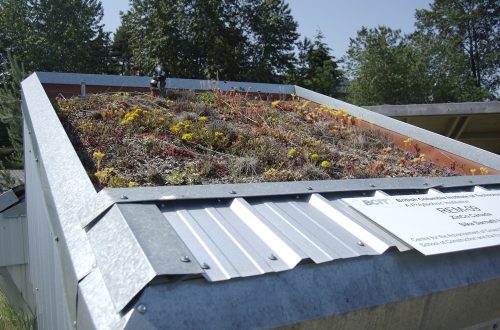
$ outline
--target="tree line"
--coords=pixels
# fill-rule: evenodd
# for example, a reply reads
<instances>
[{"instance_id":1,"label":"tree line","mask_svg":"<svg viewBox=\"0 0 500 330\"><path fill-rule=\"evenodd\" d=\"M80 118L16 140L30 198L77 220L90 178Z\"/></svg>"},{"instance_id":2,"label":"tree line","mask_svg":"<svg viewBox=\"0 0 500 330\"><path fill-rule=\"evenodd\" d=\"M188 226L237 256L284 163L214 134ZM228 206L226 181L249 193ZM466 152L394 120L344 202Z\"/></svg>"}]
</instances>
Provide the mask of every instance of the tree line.
<instances>
[{"instance_id":1,"label":"tree line","mask_svg":"<svg viewBox=\"0 0 500 330\"><path fill-rule=\"evenodd\" d=\"M500 63L500 4L498 0L434 0L429 9L416 10L416 32L407 35L385 26L368 29L363 26L352 39L346 55L339 60L333 57L320 32L312 39L299 37L297 25L285 0L129 0L130 8L121 15L121 25L113 35L105 31L102 23L103 11L101 0L0 0L0 61L3 67L8 64L7 54L11 53L24 67L26 71L46 71L123 74L139 71L149 74L155 63L161 62L167 67L172 77L297 84L331 96L341 97L347 87L347 101L361 105L475 101L497 98L500 85L499 69ZM8 68L0 71L0 79L9 79Z\"/></svg>"}]
</instances>

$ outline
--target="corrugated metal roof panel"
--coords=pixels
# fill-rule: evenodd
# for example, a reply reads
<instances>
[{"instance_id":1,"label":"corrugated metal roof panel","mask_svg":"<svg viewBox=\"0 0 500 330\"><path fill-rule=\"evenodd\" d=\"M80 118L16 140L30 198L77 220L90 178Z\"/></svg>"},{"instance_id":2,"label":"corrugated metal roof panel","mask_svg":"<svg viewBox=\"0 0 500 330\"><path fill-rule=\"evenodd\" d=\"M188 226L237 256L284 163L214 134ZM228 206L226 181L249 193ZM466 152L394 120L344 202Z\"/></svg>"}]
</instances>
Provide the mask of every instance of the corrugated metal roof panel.
<instances>
[{"instance_id":1,"label":"corrugated metal roof panel","mask_svg":"<svg viewBox=\"0 0 500 330\"><path fill-rule=\"evenodd\" d=\"M254 276L266 273L292 269L303 260L310 259L316 263L321 263L334 260L359 256L381 254L393 245L403 251L410 248L373 224L366 218L345 212L336 201L331 202L319 193L299 196L288 196L276 198L239 198L189 203L172 203L160 208L166 219L173 227L205 271L205 276L213 282L238 277Z\"/></svg>"}]
</instances>

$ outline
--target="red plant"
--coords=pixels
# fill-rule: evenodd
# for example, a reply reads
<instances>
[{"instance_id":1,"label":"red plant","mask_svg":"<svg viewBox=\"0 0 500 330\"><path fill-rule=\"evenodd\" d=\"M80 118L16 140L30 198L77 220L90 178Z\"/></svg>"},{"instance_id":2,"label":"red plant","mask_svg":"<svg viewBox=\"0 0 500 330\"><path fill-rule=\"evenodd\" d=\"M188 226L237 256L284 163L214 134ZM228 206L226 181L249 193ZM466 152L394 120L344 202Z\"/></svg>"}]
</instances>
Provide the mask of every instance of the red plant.
<instances>
[{"instance_id":1,"label":"red plant","mask_svg":"<svg viewBox=\"0 0 500 330\"><path fill-rule=\"evenodd\" d=\"M206 175L209 178L220 178L228 175L230 173L229 172L225 164L218 162L211 162L210 166Z\"/></svg>"},{"instance_id":2,"label":"red plant","mask_svg":"<svg viewBox=\"0 0 500 330\"><path fill-rule=\"evenodd\" d=\"M163 156L166 157L170 157L168 156L175 157L180 157L193 158L194 156L192 152L186 149L174 146L175 145L169 145L165 151L164 152Z\"/></svg>"}]
</instances>

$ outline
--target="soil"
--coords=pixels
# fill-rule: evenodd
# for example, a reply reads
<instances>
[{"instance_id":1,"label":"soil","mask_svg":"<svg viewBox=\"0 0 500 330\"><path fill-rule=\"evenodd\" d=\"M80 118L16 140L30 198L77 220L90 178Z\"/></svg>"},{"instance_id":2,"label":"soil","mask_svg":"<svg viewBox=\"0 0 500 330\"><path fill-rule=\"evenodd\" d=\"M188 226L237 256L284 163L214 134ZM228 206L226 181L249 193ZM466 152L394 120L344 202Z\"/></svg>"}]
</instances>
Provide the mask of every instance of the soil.
<instances>
[{"instance_id":1,"label":"soil","mask_svg":"<svg viewBox=\"0 0 500 330\"><path fill-rule=\"evenodd\" d=\"M185 91L168 91L166 96L158 97L137 93L93 94L84 99L76 98L56 98L55 104L62 123L91 179L98 188L111 187L205 184L338 179L457 175L448 167L443 167L430 162L416 150L402 150L374 128L362 128L358 125L362 118L355 118L346 111L312 103L292 95L287 101L268 101L256 96L233 92L225 93L216 90L197 94Z\"/></svg>"}]
</instances>

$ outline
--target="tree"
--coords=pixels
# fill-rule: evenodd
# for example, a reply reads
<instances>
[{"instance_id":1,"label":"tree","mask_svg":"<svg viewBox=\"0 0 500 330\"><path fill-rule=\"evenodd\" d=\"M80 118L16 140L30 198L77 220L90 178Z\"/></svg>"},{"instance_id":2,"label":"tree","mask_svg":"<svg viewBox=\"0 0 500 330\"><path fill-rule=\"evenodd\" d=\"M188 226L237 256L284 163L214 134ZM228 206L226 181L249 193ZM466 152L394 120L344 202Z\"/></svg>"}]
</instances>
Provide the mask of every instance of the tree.
<instances>
[{"instance_id":1,"label":"tree","mask_svg":"<svg viewBox=\"0 0 500 330\"><path fill-rule=\"evenodd\" d=\"M500 5L498 0L435 0L428 10L417 10L416 14L417 24L417 32L414 37L419 43L421 50L426 53L431 69L431 75L434 83L433 94L433 101L471 101L480 100L495 94L500 86L500 26Z\"/></svg>"},{"instance_id":2,"label":"tree","mask_svg":"<svg viewBox=\"0 0 500 330\"><path fill-rule=\"evenodd\" d=\"M4 59L7 50L18 57L28 71L36 70L42 71L83 72L108 72L108 56L109 34L103 31L102 19L103 13L101 2L97 0L0 0L0 26L2 31L0 35L0 44L4 47L1 51Z\"/></svg>"},{"instance_id":3,"label":"tree","mask_svg":"<svg viewBox=\"0 0 500 330\"><path fill-rule=\"evenodd\" d=\"M127 27L134 62L144 71L149 71L158 62L162 62L174 77L263 81L270 82L278 80L292 63L293 55L293 43L297 37L295 30L296 24L291 17L289 7L281 0L260 0L256 1L244 0L189 0L173 1L131 0L129 11L122 15L122 25Z\"/></svg>"},{"instance_id":4,"label":"tree","mask_svg":"<svg viewBox=\"0 0 500 330\"><path fill-rule=\"evenodd\" d=\"M348 72L351 79L349 87L350 99L352 103L363 105L425 103L429 101L429 82L426 63L418 51L405 36L402 36L400 30L393 30L384 26L379 26L378 28L372 29L363 28L359 30L355 39L351 39L346 59Z\"/></svg>"},{"instance_id":5,"label":"tree","mask_svg":"<svg viewBox=\"0 0 500 330\"><path fill-rule=\"evenodd\" d=\"M9 142L7 147L13 150L5 160L11 168L17 168L22 167L23 160L22 127L22 119L20 103L20 83L26 75L24 69L16 58L7 53L6 61L3 65L5 73L0 80L0 122L6 129ZM2 168L4 163L0 161L1 165Z\"/></svg>"},{"instance_id":6,"label":"tree","mask_svg":"<svg viewBox=\"0 0 500 330\"><path fill-rule=\"evenodd\" d=\"M133 0L130 4L130 10L122 16L122 24L127 27L134 62L143 70L147 72L158 62L162 62L174 76L190 78L209 78L234 79L241 71L245 47L243 33L240 27L240 1L236 0L225 1L205 0L164 1L158 2L147 0Z\"/></svg>"},{"instance_id":7,"label":"tree","mask_svg":"<svg viewBox=\"0 0 500 330\"><path fill-rule=\"evenodd\" d=\"M7 59L8 53L15 54L20 58L27 58L28 48L25 41L30 34L30 23L31 11L28 5L27 1L13 0L0 0L0 75L6 74L4 71L8 64Z\"/></svg>"},{"instance_id":8,"label":"tree","mask_svg":"<svg viewBox=\"0 0 500 330\"><path fill-rule=\"evenodd\" d=\"M249 50L249 54L250 65L247 80L259 82L281 82L288 71L293 68L294 56L294 45L299 36L297 32L297 22L294 20L289 7L283 0L257 0L249 2L245 9L245 15L248 20L247 37L250 42Z\"/></svg>"},{"instance_id":9,"label":"tree","mask_svg":"<svg viewBox=\"0 0 500 330\"><path fill-rule=\"evenodd\" d=\"M125 25L121 25L117 30L114 35L113 40L111 47L111 56L115 63L119 68L117 68L118 73L123 74L129 74L133 64L132 59L132 51L129 44L129 34Z\"/></svg>"},{"instance_id":10,"label":"tree","mask_svg":"<svg viewBox=\"0 0 500 330\"><path fill-rule=\"evenodd\" d=\"M321 32L318 32L313 42L306 37L302 41L297 43L298 54L297 55L296 66L290 73L289 81L293 83L318 92L331 96L338 97L340 84L343 78L334 57L330 55L330 49L323 41L323 36Z\"/></svg>"}]
</instances>

